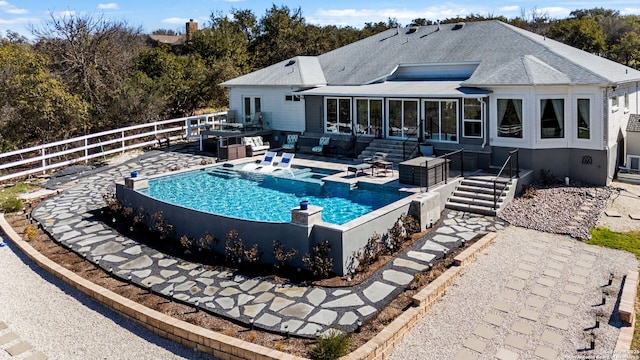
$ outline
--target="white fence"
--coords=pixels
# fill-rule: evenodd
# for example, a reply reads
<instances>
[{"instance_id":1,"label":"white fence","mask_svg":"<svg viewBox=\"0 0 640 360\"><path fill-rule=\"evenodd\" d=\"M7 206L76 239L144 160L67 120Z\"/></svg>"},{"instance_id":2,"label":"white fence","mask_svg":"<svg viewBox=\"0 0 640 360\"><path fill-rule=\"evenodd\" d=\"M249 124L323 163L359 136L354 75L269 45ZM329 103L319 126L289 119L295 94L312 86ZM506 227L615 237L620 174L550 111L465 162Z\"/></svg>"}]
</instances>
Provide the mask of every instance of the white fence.
<instances>
[{"instance_id":1,"label":"white fence","mask_svg":"<svg viewBox=\"0 0 640 360\"><path fill-rule=\"evenodd\" d=\"M45 173L49 170L81 162L87 162L92 159L156 144L158 142L156 137L161 136L172 141L180 139L194 140L199 138L199 133L205 124L217 122L226 118L227 112L219 112L190 117L178 118L131 126L73 138L33 147L0 154L0 182L41 172Z\"/></svg>"}]
</instances>

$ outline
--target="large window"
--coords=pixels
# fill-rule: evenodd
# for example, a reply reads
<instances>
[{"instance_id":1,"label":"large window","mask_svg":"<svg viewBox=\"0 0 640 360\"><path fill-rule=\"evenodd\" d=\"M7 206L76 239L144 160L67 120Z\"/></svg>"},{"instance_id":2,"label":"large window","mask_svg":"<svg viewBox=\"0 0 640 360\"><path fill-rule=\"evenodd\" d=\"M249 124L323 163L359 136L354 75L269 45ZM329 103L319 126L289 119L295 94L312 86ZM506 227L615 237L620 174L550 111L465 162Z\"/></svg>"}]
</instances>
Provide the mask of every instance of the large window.
<instances>
[{"instance_id":1,"label":"large window","mask_svg":"<svg viewBox=\"0 0 640 360\"><path fill-rule=\"evenodd\" d=\"M382 136L382 123L383 119L382 106L382 99L356 99L357 133L376 136Z\"/></svg>"},{"instance_id":2,"label":"large window","mask_svg":"<svg viewBox=\"0 0 640 360\"><path fill-rule=\"evenodd\" d=\"M458 131L457 127L458 121L458 104L457 100L424 100L424 107L426 127L425 132L425 138L440 141L457 141L457 135Z\"/></svg>"},{"instance_id":3,"label":"large window","mask_svg":"<svg viewBox=\"0 0 640 360\"><path fill-rule=\"evenodd\" d=\"M418 100L399 100L389 100L388 104L389 110L389 121L388 136L392 137L415 138L417 137L418 125Z\"/></svg>"},{"instance_id":4,"label":"large window","mask_svg":"<svg viewBox=\"0 0 640 360\"><path fill-rule=\"evenodd\" d=\"M540 99L540 120L541 138L543 139L564 138L564 99Z\"/></svg>"},{"instance_id":5,"label":"large window","mask_svg":"<svg viewBox=\"0 0 640 360\"><path fill-rule=\"evenodd\" d=\"M590 99L577 99L577 134L579 139L590 139Z\"/></svg>"},{"instance_id":6,"label":"large window","mask_svg":"<svg viewBox=\"0 0 640 360\"><path fill-rule=\"evenodd\" d=\"M522 99L497 99L497 133L498 137L517 138L523 138L522 104Z\"/></svg>"},{"instance_id":7,"label":"large window","mask_svg":"<svg viewBox=\"0 0 640 360\"><path fill-rule=\"evenodd\" d=\"M482 138L482 104L479 100L475 99L464 99L463 112L463 137Z\"/></svg>"},{"instance_id":8,"label":"large window","mask_svg":"<svg viewBox=\"0 0 640 360\"><path fill-rule=\"evenodd\" d=\"M343 133L351 133L352 130L351 125L351 98L326 98L326 132Z\"/></svg>"}]
</instances>

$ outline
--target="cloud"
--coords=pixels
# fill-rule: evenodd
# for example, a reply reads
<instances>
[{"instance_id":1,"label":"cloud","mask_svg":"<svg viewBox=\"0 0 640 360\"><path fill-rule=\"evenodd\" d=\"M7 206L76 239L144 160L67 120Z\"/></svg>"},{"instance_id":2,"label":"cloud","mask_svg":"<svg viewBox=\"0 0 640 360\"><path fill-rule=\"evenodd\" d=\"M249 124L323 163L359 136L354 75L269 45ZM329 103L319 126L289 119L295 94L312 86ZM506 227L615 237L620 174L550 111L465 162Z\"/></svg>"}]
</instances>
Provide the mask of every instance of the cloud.
<instances>
[{"instance_id":1,"label":"cloud","mask_svg":"<svg viewBox=\"0 0 640 360\"><path fill-rule=\"evenodd\" d=\"M1 19L0 17L0 25L7 25L26 24L33 23L40 20L41 19L33 18L21 18L5 19Z\"/></svg>"},{"instance_id":2,"label":"cloud","mask_svg":"<svg viewBox=\"0 0 640 360\"><path fill-rule=\"evenodd\" d=\"M489 14L488 10L481 8L453 7L449 5L445 6L435 6L422 9L397 9L393 8L381 9L320 9L310 16L305 16L309 22L324 25L332 24L342 26L361 26L368 22L386 22L389 18L396 19L402 25L409 24L413 19L420 18L424 18L430 20L453 18L458 16L462 17L471 14Z\"/></svg>"},{"instance_id":3,"label":"cloud","mask_svg":"<svg viewBox=\"0 0 640 360\"><path fill-rule=\"evenodd\" d=\"M119 8L118 4L116 3L108 3L104 4L100 3L102 4L98 4L98 9L112 9L114 10Z\"/></svg>"},{"instance_id":4,"label":"cloud","mask_svg":"<svg viewBox=\"0 0 640 360\"><path fill-rule=\"evenodd\" d=\"M184 24L187 23L191 19L187 18L171 17L173 18L166 18L161 20L162 23L169 24Z\"/></svg>"},{"instance_id":5,"label":"cloud","mask_svg":"<svg viewBox=\"0 0 640 360\"><path fill-rule=\"evenodd\" d=\"M547 14L550 18L555 19L559 19L568 17L572 10L566 8L560 7L547 7L545 8L541 8L537 9L537 13L540 14Z\"/></svg>"},{"instance_id":6,"label":"cloud","mask_svg":"<svg viewBox=\"0 0 640 360\"><path fill-rule=\"evenodd\" d=\"M635 15L640 14L640 8L623 8L620 12L621 15Z\"/></svg>"},{"instance_id":7,"label":"cloud","mask_svg":"<svg viewBox=\"0 0 640 360\"><path fill-rule=\"evenodd\" d=\"M504 13L513 13L517 12L519 13L521 9L521 7L517 5L509 5L511 6L507 6L499 7L497 10L497 14L495 15L504 15Z\"/></svg>"},{"instance_id":8,"label":"cloud","mask_svg":"<svg viewBox=\"0 0 640 360\"><path fill-rule=\"evenodd\" d=\"M52 13L53 16L57 18L66 18L74 16L77 14L76 11L68 10L64 10L66 11L57 11Z\"/></svg>"},{"instance_id":9,"label":"cloud","mask_svg":"<svg viewBox=\"0 0 640 360\"><path fill-rule=\"evenodd\" d=\"M0 1L0 11L4 12L5 13L16 15L25 14L29 13L29 11L25 9L21 9L11 4L6 1Z\"/></svg>"}]
</instances>

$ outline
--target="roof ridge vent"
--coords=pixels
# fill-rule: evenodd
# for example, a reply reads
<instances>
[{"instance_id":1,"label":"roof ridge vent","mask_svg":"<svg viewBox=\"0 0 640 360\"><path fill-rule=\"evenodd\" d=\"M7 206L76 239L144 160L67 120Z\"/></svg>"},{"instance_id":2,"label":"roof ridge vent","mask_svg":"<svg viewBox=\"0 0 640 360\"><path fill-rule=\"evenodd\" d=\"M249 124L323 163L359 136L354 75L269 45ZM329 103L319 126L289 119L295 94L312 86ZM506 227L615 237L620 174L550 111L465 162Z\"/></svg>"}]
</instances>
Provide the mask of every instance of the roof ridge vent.
<instances>
[{"instance_id":1,"label":"roof ridge vent","mask_svg":"<svg viewBox=\"0 0 640 360\"><path fill-rule=\"evenodd\" d=\"M457 23L456 23L452 29L453 30L457 30L462 29L465 25L465 23L463 22L459 22Z\"/></svg>"},{"instance_id":2,"label":"roof ridge vent","mask_svg":"<svg viewBox=\"0 0 640 360\"><path fill-rule=\"evenodd\" d=\"M418 24L413 23L413 24L408 25L408 29L407 34L411 34L416 32L420 27Z\"/></svg>"}]
</instances>

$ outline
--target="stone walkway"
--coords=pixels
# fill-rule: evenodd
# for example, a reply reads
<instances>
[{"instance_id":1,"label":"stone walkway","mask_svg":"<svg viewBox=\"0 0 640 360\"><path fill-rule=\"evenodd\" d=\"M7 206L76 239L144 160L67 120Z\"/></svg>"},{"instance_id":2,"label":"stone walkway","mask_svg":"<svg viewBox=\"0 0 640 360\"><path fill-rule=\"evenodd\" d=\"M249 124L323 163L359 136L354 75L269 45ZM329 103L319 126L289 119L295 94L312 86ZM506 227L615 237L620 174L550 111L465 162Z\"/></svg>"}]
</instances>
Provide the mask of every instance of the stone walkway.
<instances>
[{"instance_id":1,"label":"stone walkway","mask_svg":"<svg viewBox=\"0 0 640 360\"><path fill-rule=\"evenodd\" d=\"M104 207L102 196L115 182L136 169L141 177L164 173L173 168L195 167L212 158L187 153L151 151L144 156L81 178L57 197L44 201L32 212L32 216L58 241L116 276L130 281L186 303L196 304L207 311L248 324L253 321L255 327L306 337L312 337L334 326L350 332L357 327L358 320L365 321L377 313L412 281L415 273L427 269L451 249L477 236L504 228L504 223L494 218L456 212L445 212L442 224L382 268L365 282L353 287L341 288L305 287L279 284L260 278L251 278L224 271L207 271L200 265L166 255L133 240L94 218L95 211Z\"/></svg>"}]
</instances>

